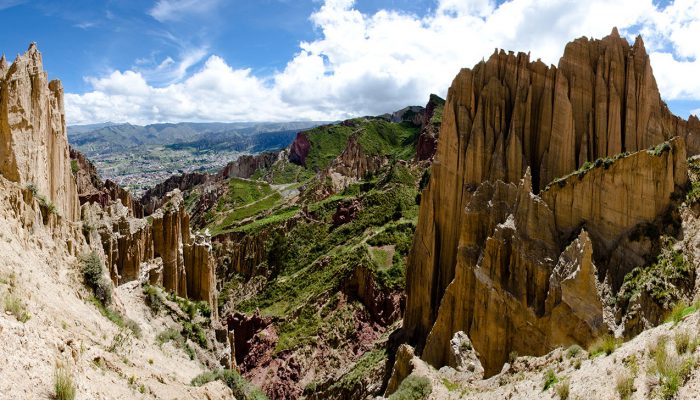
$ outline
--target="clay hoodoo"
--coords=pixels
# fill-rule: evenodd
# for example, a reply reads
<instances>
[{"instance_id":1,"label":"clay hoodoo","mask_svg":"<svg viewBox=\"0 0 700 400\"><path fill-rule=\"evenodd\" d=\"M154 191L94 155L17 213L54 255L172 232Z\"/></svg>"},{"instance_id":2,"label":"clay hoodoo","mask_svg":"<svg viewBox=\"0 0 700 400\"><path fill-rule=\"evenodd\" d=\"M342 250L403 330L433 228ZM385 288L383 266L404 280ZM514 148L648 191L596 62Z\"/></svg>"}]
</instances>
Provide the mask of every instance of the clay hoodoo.
<instances>
[{"instance_id":1,"label":"clay hoodoo","mask_svg":"<svg viewBox=\"0 0 700 400\"><path fill-rule=\"evenodd\" d=\"M615 31L603 40L577 39L567 46L558 68L530 61L529 55L497 52L473 68L460 71L449 90L430 184L423 194L418 225L407 273L407 303L404 326L410 340L422 350L422 358L439 367L449 362L449 342L457 330L467 332L481 356L487 375L497 373L511 351L527 354L541 354L560 344L585 343L608 329L603 325L601 300L597 287L603 280L617 291L623 275L637 265L607 263L608 255L625 252L619 241L638 225L659 218L672 205L672 193L687 184L686 139L689 154L697 154L697 120L685 121L672 115L660 97L641 37L632 46Z\"/></svg>"},{"instance_id":2,"label":"clay hoodoo","mask_svg":"<svg viewBox=\"0 0 700 400\"><path fill-rule=\"evenodd\" d=\"M43 70L42 57L35 44L31 44L25 55L19 55L10 66L3 57L0 61L0 173L7 179L17 183L24 187L31 187L34 192L53 204L59 215L71 221L79 219L79 206L75 180L71 173L63 101L63 89L59 80L48 81L47 73Z\"/></svg>"}]
</instances>

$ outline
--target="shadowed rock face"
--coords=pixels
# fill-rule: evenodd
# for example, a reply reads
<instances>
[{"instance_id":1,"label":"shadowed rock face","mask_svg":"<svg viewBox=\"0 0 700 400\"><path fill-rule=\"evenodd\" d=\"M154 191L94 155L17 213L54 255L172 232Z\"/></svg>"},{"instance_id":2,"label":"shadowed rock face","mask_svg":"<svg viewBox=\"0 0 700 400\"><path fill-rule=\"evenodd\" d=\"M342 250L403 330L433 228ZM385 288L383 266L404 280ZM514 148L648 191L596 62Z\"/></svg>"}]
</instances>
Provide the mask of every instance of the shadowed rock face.
<instances>
[{"instance_id":1,"label":"shadowed rock face","mask_svg":"<svg viewBox=\"0 0 700 400\"><path fill-rule=\"evenodd\" d=\"M290 147L289 161L293 163L301 166L305 166L305 161L311 147L311 143L307 137L303 132L299 132L297 136L293 142Z\"/></svg>"},{"instance_id":2,"label":"shadowed rock face","mask_svg":"<svg viewBox=\"0 0 700 400\"><path fill-rule=\"evenodd\" d=\"M79 206L75 180L71 173L63 103L63 89L59 80L48 81L47 74L43 69L42 56L33 43L24 55L18 56L10 66L3 56L0 60L0 173L6 178L23 186L32 186L38 194L54 205L58 214L71 221L79 219Z\"/></svg>"},{"instance_id":3,"label":"shadowed rock face","mask_svg":"<svg viewBox=\"0 0 700 400\"><path fill-rule=\"evenodd\" d=\"M467 332L481 356L487 376L497 373L510 351L526 354L542 354L558 345L585 343L606 330L598 287L605 276L617 279L628 271L594 263L613 253L619 240L638 224L658 218L671 206L671 193L687 184L686 145L690 154L697 153L697 120L687 122L672 115L660 98L641 37L631 47L616 31L602 40L577 39L567 46L558 68L529 60L529 55L497 52L487 61L460 72L449 89L431 181L423 193L419 221L407 273L407 304L404 326L411 341L423 349L422 358L439 367L448 363L450 340L457 331ZM556 178L570 174L589 161L639 150L632 155L597 162L594 167L546 186ZM679 135L656 153L644 150Z\"/></svg>"}]
</instances>

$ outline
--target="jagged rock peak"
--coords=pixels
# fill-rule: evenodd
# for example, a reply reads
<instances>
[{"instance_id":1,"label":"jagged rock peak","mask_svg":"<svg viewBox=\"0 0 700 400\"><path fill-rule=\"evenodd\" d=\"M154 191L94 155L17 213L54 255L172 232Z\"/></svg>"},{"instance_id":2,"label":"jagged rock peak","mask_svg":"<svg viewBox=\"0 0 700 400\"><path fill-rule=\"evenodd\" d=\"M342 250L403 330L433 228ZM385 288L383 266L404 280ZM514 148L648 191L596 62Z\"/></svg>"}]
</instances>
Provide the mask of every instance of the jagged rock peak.
<instances>
[{"instance_id":1,"label":"jagged rock peak","mask_svg":"<svg viewBox=\"0 0 700 400\"><path fill-rule=\"evenodd\" d=\"M696 118L685 121L671 114L661 99L642 40L632 46L615 30L602 40L579 38L568 44L557 67L530 61L529 54L499 51L472 69L461 69L449 89L430 183L422 194L419 218L407 269L407 302L403 328L423 359L439 368L449 361L449 340L457 330L466 332L481 355L488 376L499 371L511 349L522 354L543 353L558 345L585 344L601 332L599 299L592 289L588 301L571 300L597 284L596 278L610 286L610 292L618 290L625 275L649 254L634 253L620 244L635 226L657 220L672 204L672 194L688 183L686 157L700 151L700 126ZM551 279L557 272L578 270L577 279ZM566 251L575 237L578 243ZM587 233L577 238L583 226ZM584 304L596 304L591 310Z\"/></svg>"},{"instance_id":2,"label":"jagged rock peak","mask_svg":"<svg viewBox=\"0 0 700 400\"><path fill-rule=\"evenodd\" d=\"M47 74L43 69L41 53L37 49L36 44L32 43L25 54L18 57L8 69L5 62L0 62L0 133L0 173L8 179L26 187L31 186L36 193L52 203L60 215L71 220L76 220L80 214L75 180L71 173L63 101L63 88L59 81L53 81L49 83Z\"/></svg>"}]
</instances>

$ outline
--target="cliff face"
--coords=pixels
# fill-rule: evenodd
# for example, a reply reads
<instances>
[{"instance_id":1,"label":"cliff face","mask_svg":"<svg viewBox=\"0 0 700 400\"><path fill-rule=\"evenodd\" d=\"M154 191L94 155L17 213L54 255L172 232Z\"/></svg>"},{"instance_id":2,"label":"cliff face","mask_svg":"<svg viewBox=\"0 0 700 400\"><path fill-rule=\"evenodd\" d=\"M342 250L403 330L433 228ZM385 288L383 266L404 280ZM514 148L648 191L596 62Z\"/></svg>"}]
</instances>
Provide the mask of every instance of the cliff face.
<instances>
[{"instance_id":1,"label":"cliff face","mask_svg":"<svg viewBox=\"0 0 700 400\"><path fill-rule=\"evenodd\" d=\"M42 56L33 43L24 55L18 57L10 66L4 57L0 60L0 173L6 178L23 186L31 186L40 195L53 204L60 215L71 221L79 219L79 206L76 190L76 183L71 171L68 149L63 102L63 89L59 80L48 82L47 73L43 71Z\"/></svg>"},{"instance_id":2,"label":"cliff face","mask_svg":"<svg viewBox=\"0 0 700 400\"><path fill-rule=\"evenodd\" d=\"M242 155L235 161L229 163L216 175L220 178L227 179L233 177L249 179L257 170L270 168L277 160L279 156L279 152L265 152L255 155Z\"/></svg>"},{"instance_id":3,"label":"cliff face","mask_svg":"<svg viewBox=\"0 0 700 400\"><path fill-rule=\"evenodd\" d=\"M636 225L659 218L671 206L671 194L687 182L685 137L690 144L689 153L696 153L697 133L693 133L694 121L687 123L671 114L661 100L641 38L632 47L614 31L603 40L578 39L568 45L558 68L529 60L529 55L498 52L472 70L462 69L449 89L431 181L423 194L418 225L407 272L407 308L403 324L410 339L423 350L422 358L439 367L448 363L449 341L456 331L466 331L481 355L487 375L498 371L512 349L522 354L544 353L558 344L585 343L608 328L603 325L601 300L595 287L607 276L615 291L624 274L637 265L609 263L605 259L618 250L618 244ZM643 150L626 157L607 157L648 148L676 136L682 137L652 151ZM643 258L643 254L634 254L635 261ZM576 174L549 182L578 170Z\"/></svg>"},{"instance_id":4,"label":"cliff face","mask_svg":"<svg viewBox=\"0 0 700 400\"><path fill-rule=\"evenodd\" d=\"M147 219L134 218L122 202L116 201L103 209L96 204L86 204L83 208L83 217L89 231L96 230L102 244L113 283L119 285L139 278L142 263L157 258L161 258L163 267L156 281L161 282L164 288L181 296L208 302L212 306L216 306L215 268L210 239L201 235L192 236L190 232L189 217L184 208L184 202L179 191L175 190L164 197L164 205Z\"/></svg>"},{"instance_id":5,"label":"cliff face","mask_svg":"<svg viewBox=\"0 0 700 400\"><path fill-rule=\"evenodd\" d=\"M201 185L211 180L211 175L195 172L172 176L163 182L148 190L144 193L139 202L144 210L144 214L148 215L152 214L165 203L164 199L169 192L176 189L185 192L198 185Z\"/></svg>"}]
</instances>

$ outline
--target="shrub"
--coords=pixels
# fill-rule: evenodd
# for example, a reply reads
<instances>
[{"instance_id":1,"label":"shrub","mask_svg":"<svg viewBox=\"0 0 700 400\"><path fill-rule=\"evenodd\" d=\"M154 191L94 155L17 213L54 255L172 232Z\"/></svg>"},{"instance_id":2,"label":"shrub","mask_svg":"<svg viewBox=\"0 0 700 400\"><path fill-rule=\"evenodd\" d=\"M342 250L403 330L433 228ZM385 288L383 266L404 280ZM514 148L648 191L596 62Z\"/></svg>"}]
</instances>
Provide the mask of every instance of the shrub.
<instances>
[{"instance_id":1,"label":"shrub","mask_svg":"<svg viewBox=\"0 0 700 400\"><path fill-rule=\"evenodd\" d=\"M54 372L54 400L74 400L76 395L76 388L74 383L72 375L65 368L61 366L57 366Z\"/></svg>"},{"instance_id":2,"label":"shrub","mask_svg":"<svg viewBox=\"0 0 700 400\"><path fill-rule=\"evenodd\" d=\"M620 340L616 338L611 335L604 335L596 340L591 346L589 350L590 357L595 357L602 354L608 355L612 354L615 350L620 344Z\"/></svg>"},{"instance_id":3,"label":"shrub","mask_svg":"<svg viewBox=\"0 0 700 400\"><path fill-rule=\"evenodd\" d=\"M567 357L569 358L573 358L579 355L582 350L582 348L578 345L575 344L575 345L570 346L567 351Z\"/></svg>"},{"instance_id":4,"label":"shrub","mask_svg":"<svg viewBox=\"0 0 700 400\"><path fill-rule=\"evenodd\" d=\"M80 169L80 167L77 160L71 160L71 171L73 175L76 175L77 173Z\"/></svg>"},{"instance_id":5,"label":"shrub","mask_svg":"<svg viewBox=\"0 0 700 400\"><path fill-rule=\"evenodd\" d=\"M568 379L566 379L562 381L557 385L556 384L555 390L557 394L561 400L566 400L569 398L570 390L570 383Z\"/></svg>"},{"instance_id":6,"label":"shrub","mask_svg":"<svg viewBox=\"0 0 700 400\"><path fill-rule=\"evenodd\" d=\"M685 330L680 330L675 333L674 340L676 349L678 354L682 354L686 353L689 349L690 345L690 334Z\"/></svg>"},{"instance_id":7,"label":"shrub","mask_svg":"<svg viewBox=\"0 0 700 400\"><path fill-rule=\"evenodd\" d=\"M145 298L145 303L151 310L154 315L157 315L164 306L164 297L161 291L157 287L150 285L145 285L143 291Z\"/></svg>"},{"instance_id":8,"label":"shrub","mask_svg":"<svg viewBox=\"0 0 700 400\"><path fill-rule=\"evenodd\" d=\"M517 351L511 351L508 356L508 361L511 365L512 364L517 360L518 356L518 355Z\"/></svg>"},{"instance_id":9,"label":"shrub","mask_svg":"<svg viewBox=\"0 0 700 400\"><path fill-rule=\"evenodd\" d=\"M25 323L32 317L26 309L26 305L15 295L13 293L9 293L5 295L4 304L4 310L15 316L17 320L23 323Z\"/></svg>"},{"instance_id":10,"label":"shrub","mask_svg":"<svg viewBox=\"0 0 700 400\"><path fill-rule=\"evenodd\" d=\"M427 399L432 392L432 386L429 379L425 377L420 377L412 374L405 378L398 387L397 391L388 397L389 400L420 400Z\"/></svg>"},{"instance_id":11,"label":"shrub","mask_svg":"<svg viewBox=\"0 0 700 400\"><path fill-rule=\"evenodd\" d=\"M619 395L621 400L626 400L630 399L632 394L634 391L634 377L628 373L624 373L616 376L616 390Z\"/></svg>"},{"instance_id":12,"label":"shrub","mask_svg":"<svg viewBox=\"0 0 700 400\"><path fill-rule=\"evenodd\" d=\"M679 301L681 302L676 303L670 312L669 316L666 320L666 322L673 322L675 325L681 321L687 316L693 313L698 310L697 305L690 305L683 301Z\"/></svg>"},{"instance_id":13,"label":"shrub","mask_svg":"<svg viewBox=\"0 0 700 400\"><path fill-rule=\"evenodd\" d=\"M105 306L111 305L112 295L112 290L111 283L105 277L102 261L97 253L93 251L94 252L82 255L79 260L85 284L92 289L96 298Z\"/></svg>"},{"instance_id":14,"label":"shrub","mask_svg":"<svg viewBox=\"0 0 700 400\"><path fill-rule=\"evenodd\" d=\"M208 343L205 331L200 324L196 323L191 323L186 321L183 323L182 336L191 340L196 343L203 348L208 348Z\"/></svg>"},{"instance_id":15,"label":"shrub","mask_svg":"<svg viewBox=\"0 0 700 400\"><path fill-rule=\"evenodd\" d=\"M234 395L237 399L252 400L263 400L267 398L264 393L243 378L237 371L230 369L221 369L223 370L210 371L200 374L191 381L191 386L201 386L215 380L220 380L226 384L232 390Z\"/></svg>"},{"instance_id":16,"label":"shrub","mask_svg":"<svg viewBox=\"0 0 700 400\"><path fill-rule=\"evenodd\" d=\"M559 380L555 373L553 369L549 368L546 372L544 376L543 392L554 386Z\"/></svg>"},{"instance_id":17,"label":"shrub","mask_svg":"<svg viewBox=\"0 0 700 400\"><path fill-rule=\"evenodd\" d=\"M135 337L140 339L142 336L142 331L140 325L135 321L131 319L127 318L126 318L123 325L133 333Z\"/></svg>"}]
</instances>

